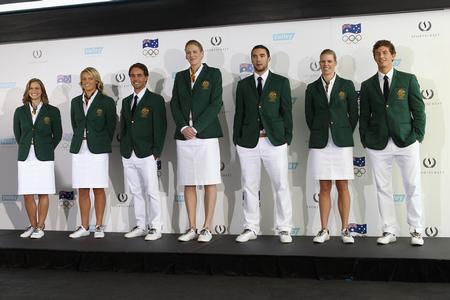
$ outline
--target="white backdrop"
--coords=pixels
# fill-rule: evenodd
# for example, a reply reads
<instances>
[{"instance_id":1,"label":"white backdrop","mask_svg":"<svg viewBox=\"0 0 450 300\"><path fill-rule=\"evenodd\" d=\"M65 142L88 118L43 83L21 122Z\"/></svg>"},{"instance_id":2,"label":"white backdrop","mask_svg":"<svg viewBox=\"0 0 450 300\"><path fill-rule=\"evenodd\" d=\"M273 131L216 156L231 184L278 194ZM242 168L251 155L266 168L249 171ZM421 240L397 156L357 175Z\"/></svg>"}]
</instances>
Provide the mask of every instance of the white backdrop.
<instances>
[{"instance_id":1,"label":"white backdrop","mask_svg":"<svg viewBox=\"0 0 450 300\"><path fill-rule=\"evenodd\" d=\"M308 178L307 154L308 132L304 118L304 94L306 85L319 77L318 56L324 48L334 49L338 56L338 75L353 80L358 90L362 81L376 73L376 67L371 52L374 41L389 38L397 47L396 69L417 74L426 106L427 124L425 139L421 146L423 195L425 208L424 222L428 236L450 236L449 204L445 196L449 194L448 158L448 121L443 117L449 113L450 105L444 101L450 99L449 78L450 61L447 56L450 52L450 10L428 12L337 18L317 20L139 33L0 45L0 229L24 228L28 223L21 197L17 196L17 148L12 131L14 109L19 106L26 82L33 77L43 79L51 104L58 106L63 118L64 137L56 152L57 191L71 191L71 162L69 148L72 131L70 125L70 99L80 94L79 71L90 65L99 70L106 87L106 93L117 101L117 112L121 107L121 99L133 92L127 74L128 68L132 63L141 62L150 68L149 88L166 98L169 124L160 172L160 189L163 202L164 232L181 232L187 227L187 219L181 187L176 187L176 167L175 144L173 138L174 124L168 107L175 73L188 67L183 50L185 42L190 39L198 39L205 48L205 62L222 70L224 108L219 116L225 135L221 140L222 178L214 221L216 234L240 233L243 220L239 164L232 139L235 88L238 80L249 74L250 50L256 44L265 44L272 52L271 70L289 78L293 94L294 138L289 150L289 171L294 213L293 235L315 234L320 228L317 198L318 184ZM363 235L379 235L380 231L377 202L369 162L365 160L366 154L360 143L359 136L355 132L355 180L350 184L352 200L350 219L356 231ZM123 185L123 174L117 140L115 140L110 160L110 187L107 192L108 202L104 221L107 231L127 231L135 225L132 204ZM46 229L72 230L80 221L76 192L74 200L52 195ZM261 196L262 234L273 234L274 208L269 178L264 172ZM403 236L408 234L405 212L405 197L398 170L394 169L394 199ZM340 224L335 198L330 223L332 233L338 235ZM342 32L343 24L361 24L361 32L352 34ZM202 190L199 186L198 224L203 224ZM158 39L158 48L144 48L142 42L147 39Z\"/></svg>"}]
</instances>

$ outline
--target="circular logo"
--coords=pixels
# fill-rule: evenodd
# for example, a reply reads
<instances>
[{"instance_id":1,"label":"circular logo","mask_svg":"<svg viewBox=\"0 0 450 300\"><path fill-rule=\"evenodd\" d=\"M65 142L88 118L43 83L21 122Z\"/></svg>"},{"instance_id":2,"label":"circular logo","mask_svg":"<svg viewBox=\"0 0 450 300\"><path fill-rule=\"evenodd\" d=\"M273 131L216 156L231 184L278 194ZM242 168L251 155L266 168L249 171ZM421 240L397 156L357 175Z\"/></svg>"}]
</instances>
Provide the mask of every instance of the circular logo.
<instances>
[{"instance_id":1,"label":"circular logo","mask_svg":"<svg viewBox=\"0 0 450 300\"><path fill-rule=\"evenodd\" d=\"M159 50L158 49L148 48L144 48L142 53L143 53L144 56L149 57L147 56L153 57L157 56L159 54Z\"/></svg>"},{"instance_id":2,"label":"circular logo","mask_svg":"<svg viewBox=\"0 0 450 300\"><path fill-rule=\"evenodd\" d=\"M310 65L310 69L311 71L315 71L315 72L320 70L320 64L317 62L311 62Z\"/></svg>"},{"instance_id":3,"label":"circular logo","mask_svg":"<svg viewBox=\"0 0 450 300\"><path fill-rule=\"evenodd\" d=\"M37 59L41 58L43 53L42 54L42 50L34 50L32 53L33 57L36 59Z\"/></svg>"},{"instance_id":4,"label":"circular logo","mask_svg":"<svg viewBox=\"0 0 450 300\"><path fill-rule=\"evenodd\" d=\"M224 162L221 161L221 165L220 169L222 172L225 168L225 166Z\"/></svg>"},{"instance_id":5,"label":"circular logo","mask_svg":"<svg viewBox=\"0 0 450 300\"><path fill-rule=\"evenodd\" d=\"M217 225L216 224L215 229L216 234L225 234L227 230L227 227L224 225Z\"/></svg>"},{"instance_id":6,"label":"circular logo","mask_svg":"<svg viewBox=\"0 0 450 300\"><path fill-rule=\"evenodd\" d=\"M424 89L426 90L422 90L421 93L423 99L428 100L432 99L434 96L434 91L431 89Z\"/></svg>"},{"instance_id":7,"label":"circular logo","mask_svg":"<svg viewBox=\"0 0 450 300\"><path fill-rule=\"evenodd\" d=\"M219 46L222 42L222 38L219 36L213 36L215 37L211 37L210 41L213 46Z\"/></svg>"},{"instance_id":8,"label":"circular logo","mask_svg":"<svg viewBox=\"0 0 450 300\"><path fill-rule=\"evenodd\" d=\"M73 207L74 205L74 201L72 200L64 199L64 200L60 202L60 205L65 209L69 209Z\"/></svg>"},{"instance_id":9,"label":"circular logo","mask_svg":"<svg viewBox=\"0 0 450 300\"><path fill-rule=\"evenodd\" d=\"M350 35L346 35L342 36L342 40L348 44L353 43L355 44L362 40L362 36L359 34L353 35L355 34L348 34Z\"/></svg>"},{"instance_id":10,"label":"circular logo","mask_svg":"<svg viewBox=\"0 0 450 300\"><path fill-rule=\"evenodd\" d=\"M360 168L354 167L354 173L357 177L361 177L362 176L366 173L366 169L364 168Z\"/></svg>"},{"instance_id":11,"label":"circular logo","mask_svg":"<svg viewBox=\"0 0 450 300\"><path fill-rule=\"evenodd\" d=\"M436 227L426 227L425 232L425 234L429 237L436 237L438 234L438 228Z\"/></svg>"},{"instance_id":12,"label":"circular logo","mask_svg":"<svg viewBox=\"0 0 450 300\"><path fill-rule=\"evenodd\" d=\"M435 158L424 158L423 163L424 167L429 168L434 168L436 166L437 162Z\"/></svg>"},{"instance_id":13,"label":"circular logo","mask_svg":"<svg viewBox=\"0 0 450 300\"><path fill-rule=\"evenodd\" d=\"M117 196L118 201L122 203L125 203L128 199L128 195L125 193L119 193Z\"/></svg>"},{"instance_id":14,"label":"circular logo","mask_svg":"<svg viewBox=\"0 0 450 300\"><path fill-rule=\"evenodd\" d=\"M314 193L313 196L313 200L314 202L319 203L319 197L320 199L319 193Z\"/></svg>"},{"instance_id":15,"label":"circular logo","mask_svg":"<svg viewBox=\"0 0 450 300\"><path fill-rule=\"evenodd\" d=\"M115 78L116 82L121 83L125 81L126 77L127 76L123 73L117 73L115 76Z\"/></svg>"},{"instance_id":16,"label":"circular logo","mask_svg":"<svg viewBox=\"0 0 450 300\"><path fill-rule=\"evenodd\" d=\"M429 31L431 29L432 25L430 21L423 21L418 23L418 27L420 31Z\"/></svg>"}]
</instances>

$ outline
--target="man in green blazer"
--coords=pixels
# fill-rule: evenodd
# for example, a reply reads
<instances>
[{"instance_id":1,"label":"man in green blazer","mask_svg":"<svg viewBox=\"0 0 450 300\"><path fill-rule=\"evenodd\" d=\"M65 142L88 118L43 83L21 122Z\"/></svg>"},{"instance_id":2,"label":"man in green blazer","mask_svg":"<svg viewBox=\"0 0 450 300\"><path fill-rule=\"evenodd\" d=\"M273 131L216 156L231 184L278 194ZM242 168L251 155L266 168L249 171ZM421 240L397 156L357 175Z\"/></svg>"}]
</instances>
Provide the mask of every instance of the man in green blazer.
<instances>
[{"instance_id":1,"label":"man in green blazer","mask_svg":"<svg viewBox=\"0 0 450 300\"><path fill-rule=\"evenodd\" d=\"M33 125L30 105L27 103L17 109L14 115L14 134L19 147L18 152L18 161L24 161L27 159L30 149L31 144L34 144L34 148L36 156L40 161L54 161L54 150L61 140L62 136L62 130L60 112L58 108L44 103L41 108L34 124Z\"/></svg>"},{"instance_id":2,"label":"man in green blazer","mask_svg":"<svg viewBox=\"0 0 450 300\"><path fill-rule=\"evenodd\" d=\"M111 143L114 137L117 116L116 115L116 106L114 100L110 97L105 95L101 92L97 92L89 107L87 114L84 113L83 100L81 95L74 98L71 103L71 119L73 131L73 135L70 148L70 153L79 153L83 140L87 140L87 145L90 152L95 154L106 153L111 153L112 151Z\"/></svg>"},{"instance_id":3,"label":"man in green blazer","mask_svg":"<svg viewBox=\"0 0 450 300\"><path fill-rule=\"evenodd\" d=\"M360 110L360 123L359 128L362 145L367 149L369 159L372 163L374 178L377 190L377 195L383 230L383 236L377 239L378 244L387 244L396 241L396 235L399 229L396 220L394 203L392 193L392 163L394 159L401 170L406 197L407 215L407 221L410 227L411 245L423 245L423 226L421 222L422 212L422 205L419 144L424 139L426 118L424 105L416 77L412 74L398 71L393 68L393 63L396 53L394 45L388 40L379 40L373 46L374 59L378 66L378 73L362 83L361 87Z\"/></svg>"},{"instance_id":4,"label":"man in green blazer","mask_svg":"<svg viewBox=\"0 0 450 300\"><path fill-rule=\"evenodd\" d=\"M129 75L134 92L122 101L120 135L120 149L124 170L125 179L134 202L134 208L137 225L129 232L125 234L126 239L146 235L145 240L156 240L162 237L161 231L162 227L162 211L157 172L157 159L161 156L167 128L165 102L162 96L151 92L146 87L149 75L147 67L140 63L135 63L129 69Z\"/></svg>"},{"instance_id":5,"label":"man in green blazer","mask_svg":"<svg viewBox=\"0 0 450 300\"><path fill-rule=\"evenodd\" d=\"M256 239L259 229L259 194L261 163L262 161L275 189L277 210L276 217L276 228L282 243L292 243L290 232L292 224L292 205L288 179L288 169L287 146L291 143L293 122L292 117L292 105L290 85L287 78L270 72L268 66L270 59L270 53L266 46L258 45L251 50L251 57L254 70L254 74L238 82L236 94L236 106L233 130L233 139L240 160L242 177L241 178L244 197L244 231L236 238L236 242L245 242Z\"/></svg>"}]
</instances>

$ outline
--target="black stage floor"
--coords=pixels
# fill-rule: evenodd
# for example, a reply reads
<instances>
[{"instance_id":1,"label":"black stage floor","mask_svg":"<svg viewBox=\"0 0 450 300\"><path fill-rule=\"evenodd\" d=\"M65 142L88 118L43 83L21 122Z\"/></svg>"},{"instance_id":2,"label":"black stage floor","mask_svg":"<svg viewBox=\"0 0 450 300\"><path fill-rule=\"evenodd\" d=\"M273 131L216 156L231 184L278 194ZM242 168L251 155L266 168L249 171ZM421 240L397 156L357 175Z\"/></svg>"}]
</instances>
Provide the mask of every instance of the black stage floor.
<instances>
[{"instance_id":1,"label":"black stage floor","mask_svg":"<svg viewBox=\"0 0 450 300\"><path fill-rule=\"evenodd\" d=\"M450 238L427 238L423 247L414 247L409 244L409 238L398 238L397 242L389 245L381 246L376 244L376 238L356 238L354 245L343 245L338 237L332 237L330 241L322 245L312 244L312 237L296 236L292 244L281 244L276 236L259 236L257 240L244 243L236 243L234 235L215 235L210 243L199 243L195 241L184 243L177 242L178 234L164 234L162 239L148 243L143 238L125 239L122 233L106 233L105 239L94 239L92 235L88 237L74 240L68 238L69 232L46 231L45 237L39 240L23 239L18 236L22 231L12 230L0 230L0 267L22 267L81 270L90 271L157 272L183 274L209 274L315 278L320 279L385 280L425 282L423 281L450 282Z\"/></svg>"}]
</instances>

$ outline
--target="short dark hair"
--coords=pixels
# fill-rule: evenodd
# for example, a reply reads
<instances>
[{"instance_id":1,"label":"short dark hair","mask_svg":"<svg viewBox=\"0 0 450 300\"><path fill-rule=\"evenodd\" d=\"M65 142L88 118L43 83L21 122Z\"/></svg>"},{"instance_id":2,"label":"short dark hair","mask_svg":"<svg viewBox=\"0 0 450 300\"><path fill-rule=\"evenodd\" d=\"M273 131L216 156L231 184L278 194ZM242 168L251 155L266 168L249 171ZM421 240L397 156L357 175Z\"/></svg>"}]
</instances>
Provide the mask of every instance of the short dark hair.
<instances>
[{"instance_id":1,"label":"short dark hair","mask_svg":"<svg viewBox=\"0 0 450 300\"><path fill-rule=\"evenodd\" d=\"M194 45L198 47L199 48L201 52L203 52L203 48L200 42L196 40L191 40L187 41L187 42L185 46L185 50L189 45Z\"/></svg>"},{"instance_id":2,"label":"short dark hair","mask_svg":"<svg viewBox=\"0 0 450 300\"><path fill-rule=\"evenodd\" d=\"M375 57L375 51L379 48L384 46L387 47L392 55L396 54L395 46L388 40L379 40L374 44L372 52Z\"/></svg>"},{"instance_id":3,"label":"short dark hair","mask_svg":"<svg viewBox=\"0 0 450 300\"><path fill-rule=\"evenodd\" d=\"M325 49L321 52L320 57L323 55L331 55L333 56L335 61L337 62L336 54L335 51L334 51L330 49Z\"/></svg>"},{"instance_id":4,"label":"short dark hair","mask_svg":"<svg viewBox=\"0 0 450 300\"><path fill-rule=\"evenodd\" d=\"M259 49L263 49L265 50L268 57L270 57L270 52L268 48L266 46L262 45L257 45L253 47L251 51L251 55L252 55L254 50Z\"/></svg>"},{"instance_id":5,"label":"short dark hair","mask_svg":"<svg viewBox=\"0 0 450 300\"><path fill-rule=\"evenodd\" d=\"M145 76L149 76L149 72L147 67L145 67L147 66L141 63L136 63L132 65L131 65L129 69L128 75L130 75L133 68L137 68L143 71Z\"/></svg>"}]
</instances>

